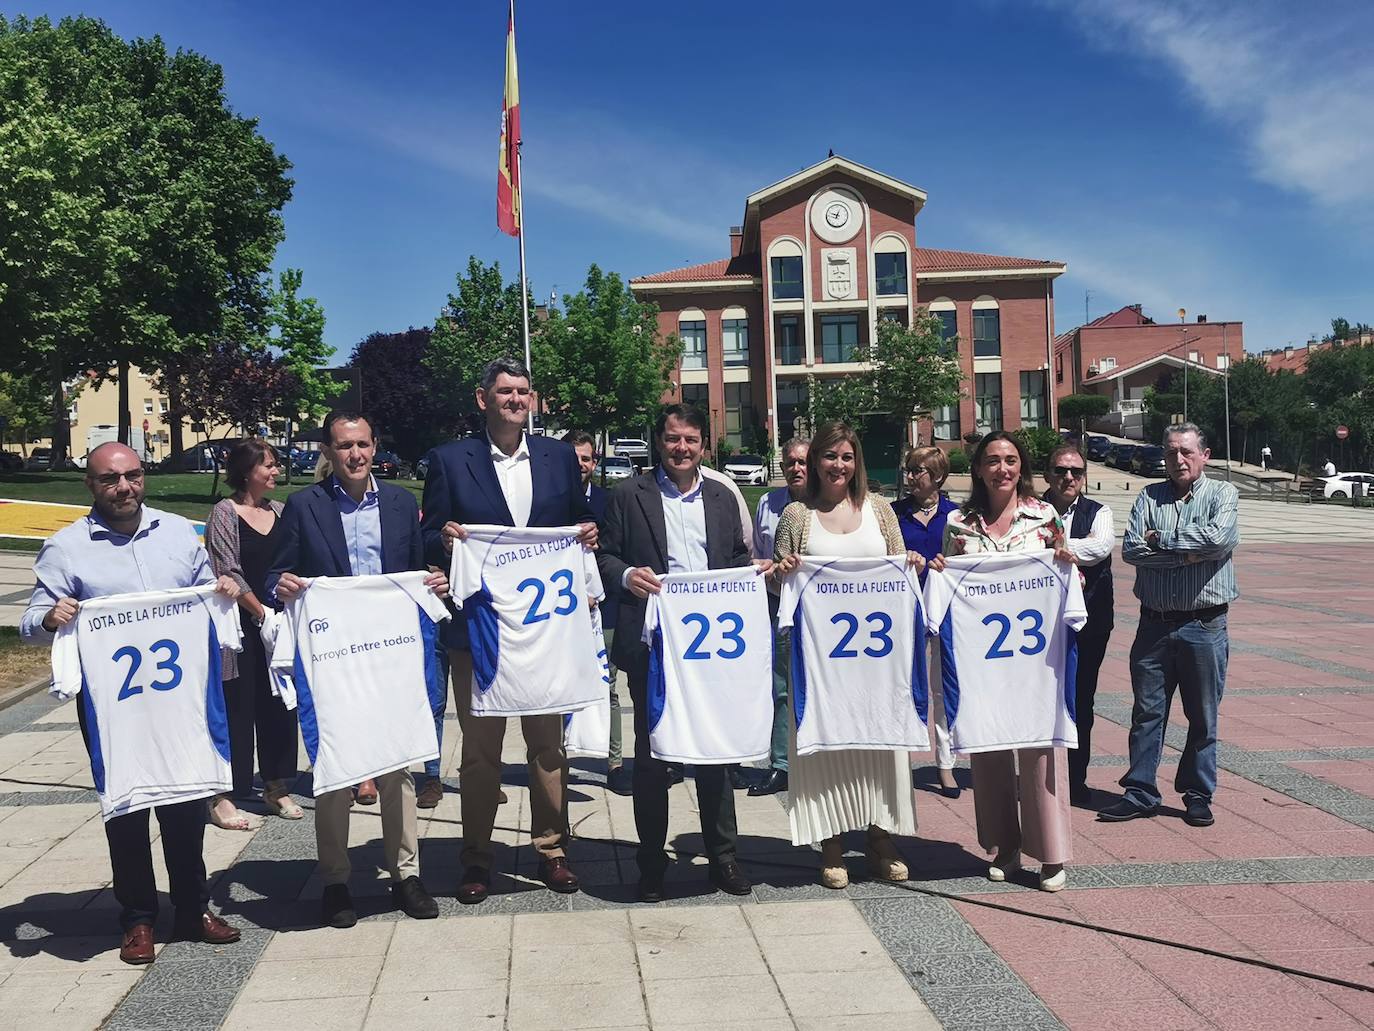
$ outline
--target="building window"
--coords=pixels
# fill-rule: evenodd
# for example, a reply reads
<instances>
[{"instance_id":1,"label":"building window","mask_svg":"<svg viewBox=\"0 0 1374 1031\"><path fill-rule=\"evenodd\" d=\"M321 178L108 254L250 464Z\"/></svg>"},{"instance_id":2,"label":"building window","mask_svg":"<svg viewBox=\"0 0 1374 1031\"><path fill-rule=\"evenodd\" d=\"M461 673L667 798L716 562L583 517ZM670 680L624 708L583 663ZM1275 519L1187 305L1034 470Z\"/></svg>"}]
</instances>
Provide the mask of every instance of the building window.
<instances>
[{"instance_id":1,"label":"building window","mask_svg":"<svg viewBox=\"0 0 1374 1031\"><path fill-rule=\"evenodd\" d=\"M702 383L700 384L683 384L681 390L683 403L695 407L705 415L709 426L709 384Z\"/></svg>"},{"instance_id":2,"label":"building window","mask_svg":"<svg viewBox=\"0 0 1374 1031\"><path fill-rule=\"evenodd\" d=\"M933 435L935 440L947 440L951 441L960 439L960 428L959 405L957 404L942 406L935 409L933 415Z\"/></svg>"},{"instance_id":3,"label":"building window","mask_svg":"<svg viewBox=\"0 0 1374 1031\"><path fill-rule=\"evenodd\" d=\"M822 332L822 361L827 364L855 361L858 348L858 315L838 315L836 316L823 316L821 320Z\"/></svg>"},{"instance_id":4,"label":"building window","mask_svg":"<svg viewBox=\"0 0 1374 1031\"><path fill-rule=\"evenodd\" d=\"M722 346L724 367L749 366L748 321L743 319L728 319L722 321Z\"/></svg>"},{"instance_id":5,"label":"building window","mask_svg":"<svg viewBox=\"0 0 1374 1031\"><path fill-rule=\"evenodd\" d=\"M798 256L772 257L770 263L772 286L772 296L773 300L801 299L803 295L802 270L802 258Z\"/></svg>"},{"instance_id":6,"label":"building window","mask_svg":"<svg viewBox=\"0 0 1374 1031\"><path fill-rule=\"evenodd\" d=\"M1104 371L1107 370L1114 369L1117 363L1115 357L1103 357L1098 364L1099 369Z\"/></svg>"},{"instance_id":7,"label":"building window","mask_svg":"<svg viewBox=\"0 0 1374 1031\"><path fill-rule=\"evenodd\" d=\"M904 252L897 253L879 253L874 257L877 291L878 296L903 295L907 294L907 271L906 256Z\"/></svg>"},{"instance_id":8,"label":"building window","mask_svg":"<svg viewBox=\"0 0 1374 1031\"><path fill-rule=\"evenodd\" d=\"M73 401L69 408L69 421L76 421L78 417L78 402Z\"/></svg>"},{"instance_id":9,"label":"building window","mask_svg":"<svg viewBox=\"0 0 1374 1031\"><path fill-rule=\"evenodd\" d=\"M1188 353L1188 362L1199 363L1199 352L1195 350L1190 350Z\"/></svg>"},{"instance_id":10,"label":"building window","mask_svg":"<svg viewBox=\"0 0 1374 1031\"><path fill-rule=\"evenodd\" d=\"M999 357L1001 353L999 310L994 308L973 309L973 340L975 357Z\"/></svg>"},{"instance_id":11,"label":"building window","mask_svg":"<svg viewBox=\"0 0 1374 1031\"><path fill-rule=\"evenodd\" d=\"M775 343L775 363L782 365L801 365L803 361L803 353L800 330L800 322L797 316L785 316L778 319Z\"/></svg>"},{"instance_id":12,"label":"building window","mask_svg":"<svg viewBox=\"0 0 1374 1031\"><path fill-rule=\"evenodd\" d=\"M1056 382L1063 382L1064 375L1063 372L1063 357L1062 354L1056 356Z\"/></svg>"},{"instance_id":13,"label":"building window","mask_svg":"<svg viewBox=\"0 0 1374 1031\"><path fill-rule=\"evenodd\" d=\"M149 398L145 398L143 402L143 414L149 415L154 413L153 399Z\"/></svg>"},{"instance_id":14,"label":"building window","mask_svg":"<svg viewBox=\"0 0 1374 1031\"><path fill-rule=\"evenodd\" d=\"M166 398L159 398L158 406L159 413L165 415L168 411L168 402Z\"/></svg>"},{"instance_id":15,"label":"building window","mask_svg":"<svg viewBox=\"0 0 1374 1031\"><path fill-rule=\"evenodd\" d=\"M1041 370L1020 372L1020 390L1021 422L1024 428L1041 427L1047 425L1045 373Z\"/></svg>"},{"instance_id":16,"label":"building window","mask_svg":"<svg viewBox=\"0 0 1374 1031\"><path fill-rule=\"evenodd\" d=\"M1220 371L1226 371L1229 367L1229 355L1218 355L1216 358L1216 368Z\"/></svg>"},{"instance_id":17,"label":"building window","mask_svg":"<svg viewBox=\"0 0 1374 1031\"><path fill-rule=\"evenodd\" d=\"M899 308L889 308L878 311L878 323L889 322L894 323L905 328L907 326L906 315L906 310Z\"/></svg>"},{"instance_id":18,"label":"building window","mask_svg":"<svg viewBox=\"0 0 1374 1031\"><path fill-rule=\"evenodd\" d=\"M727 442L735 448L739 448L743 442L742 432L752 426L755 422L750 383L724 383L725 409L725 435Z\"/></svg>"},{"instance_id":19,"label":"building window","mask_svg":"<svg viewBox=\"0 0 1374 1031\"><path fill-rule=\"evenodd\" d=\"M807 385L804 380L779 379L776 384L777 424L777 433L780 443L791 436L805 432L809 416L809 397Z\"/></svg>"},{"instance_id":20,"label":"building window","mask_svg":"<svg viewBox=\"0 0 1374 1031\"><path fill-rule=\"evenodd\" d=\"M702 321L679 322L678 332L683 344L682 370L706 369L706 323Z\"/></svg>"},{"instance_id":21,"label":"building window","mask_svg":"<svg viewBox=\"0 0 1374 1031\"><path fill-rule=\"evenodd\" d=\"M984 433L1003 429L1001 373L975 373L975 417L979 431Z\"/></svg>"}]
</instances>

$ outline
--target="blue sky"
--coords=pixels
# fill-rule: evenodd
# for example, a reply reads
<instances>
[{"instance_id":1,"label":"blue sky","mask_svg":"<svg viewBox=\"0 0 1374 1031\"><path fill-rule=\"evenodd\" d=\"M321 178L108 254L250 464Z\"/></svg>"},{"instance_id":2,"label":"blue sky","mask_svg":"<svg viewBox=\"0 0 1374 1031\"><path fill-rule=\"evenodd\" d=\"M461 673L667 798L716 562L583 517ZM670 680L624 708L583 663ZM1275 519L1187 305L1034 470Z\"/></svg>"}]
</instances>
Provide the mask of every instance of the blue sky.
<instances>
[{"instance_id":1,"label":"blue sky","mask_svg":"<svg viewBox=\"0 0 1374 1031\"><path fill-rule=\"evenodd\" d=\"M721 257L748 193L823 158L830 149L929 191L916 226L920 245L1059 259L1070 268L1056 283L1056 328L1081 323L1088 290L1092 317L1134 301L1162 321L1178 310L1243 321L1249 349L1280 346L1326 330L1333 314L1374 323L1374 72L1367 55L1374 10L1369 0L969 0L899 4L696 0L690 5L522 0L518 16L525 151L527 254L535 297L577 289L591 261L627 277ZM470 253L516 274L516 242L495 229L495 175L503 69L505 0L405 4L110 2L11 4L6 13L96 14L127 38L155 34L223 64L229 97L293 163L296 185L278 266L298 266L328 315L327 337L343 356L369 332L431 323Z\"/></svg>"}]
</instances>

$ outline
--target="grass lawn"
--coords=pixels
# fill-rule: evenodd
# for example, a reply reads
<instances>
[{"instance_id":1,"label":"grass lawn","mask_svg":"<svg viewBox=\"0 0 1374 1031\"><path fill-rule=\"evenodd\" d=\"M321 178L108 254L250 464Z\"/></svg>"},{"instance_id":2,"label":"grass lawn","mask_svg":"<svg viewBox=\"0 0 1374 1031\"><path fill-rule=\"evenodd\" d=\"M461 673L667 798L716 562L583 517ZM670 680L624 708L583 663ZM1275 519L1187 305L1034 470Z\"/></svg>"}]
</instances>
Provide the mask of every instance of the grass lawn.
<instances>
[{"instance_id":1,"label":"grass lawn","mask_svg":"<svg viewBox=\"0 0 1374 1031\"><path fill-rule=\"evenodd\" d=\"M45 647L36 647L23 644L19 638L18 629L13 627L0 627L0 694L11 688L23 685L50 673L49 649Z\"/></svg>"}]
</instances>

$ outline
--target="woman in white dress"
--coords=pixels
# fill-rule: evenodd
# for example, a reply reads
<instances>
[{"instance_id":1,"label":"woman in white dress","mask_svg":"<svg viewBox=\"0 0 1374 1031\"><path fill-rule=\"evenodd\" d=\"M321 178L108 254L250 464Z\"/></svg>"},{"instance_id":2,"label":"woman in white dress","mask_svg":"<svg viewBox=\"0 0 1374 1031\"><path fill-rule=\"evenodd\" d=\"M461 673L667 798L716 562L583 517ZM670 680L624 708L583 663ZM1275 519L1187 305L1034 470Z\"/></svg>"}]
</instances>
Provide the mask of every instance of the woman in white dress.
<instances>
[{"instance_id":1,"label":"woman in white dress","mask_svg":"<svg viewBox=\"0 0 1374 1031\"><path fill-rule=\"evenodd\" d=\"M849 883L841 834L867 829L866 855L873 876L883 880L905 881L909 874L889 835L916 833L915 800L908 751L854 750L825 751L806 756L796 755L794 721L789 721L789 814L793 845L821 845L821 884L840 889ZM920 555L906 550L895 514L887 500L868 494L861 447L853 430L842 422L823 424L811 442L805 500L790 503L782 512L775 538L775 576L790 576L800 563L800 556L851 557L906 555L910 564L924 565Z\"/></svg>"}]
</instances>

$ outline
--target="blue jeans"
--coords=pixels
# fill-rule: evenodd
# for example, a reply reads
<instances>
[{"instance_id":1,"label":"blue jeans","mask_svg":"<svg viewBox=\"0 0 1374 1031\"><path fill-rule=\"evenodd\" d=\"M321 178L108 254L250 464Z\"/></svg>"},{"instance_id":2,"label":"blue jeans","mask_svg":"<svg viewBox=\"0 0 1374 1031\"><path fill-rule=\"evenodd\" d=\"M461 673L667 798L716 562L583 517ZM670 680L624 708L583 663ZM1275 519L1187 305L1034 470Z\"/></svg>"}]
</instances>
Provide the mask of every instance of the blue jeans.
<instances>
[{"instance_id":1,"label":"blue jeans","mask_svg":"<svg viewBox=\"0 0 1374 1031\"><path fill-rule=\"evenodd\" d=\"M449 659L447 649L441 640L436 639L436 654L441 674L436 684L430 686L430 700L439 748L442 756L442 745L449 676ZM438 779L440 774L441 757L425 762L424 772L427 779Z\"/></svg>"},{"instance_id":2,"label":"blue jeans","mask_svg":"<svg viewBox=\"0 0 1374 1031\"><path fill-rule=\"evenodd\" d=\"M1229 650L1226 613L1209 620L1174 621L1154 619L1143 614L1129 655L1134 701L1129 739L1130 768L1120 781L1127 801L1141 808L1152 809L1162 802L1155 778L1163 748L1168 715L1175 691L1179 693L1189 728L1175 781L1175 789L1182 794L1185 804L1195 801L1210 804L1216 785L1216 748L1219 704L1223 693Z\"/></svg>"}]
</instances>

